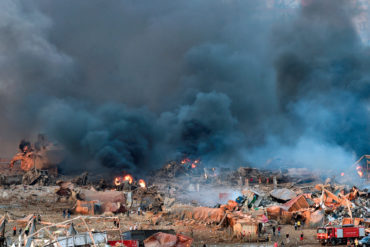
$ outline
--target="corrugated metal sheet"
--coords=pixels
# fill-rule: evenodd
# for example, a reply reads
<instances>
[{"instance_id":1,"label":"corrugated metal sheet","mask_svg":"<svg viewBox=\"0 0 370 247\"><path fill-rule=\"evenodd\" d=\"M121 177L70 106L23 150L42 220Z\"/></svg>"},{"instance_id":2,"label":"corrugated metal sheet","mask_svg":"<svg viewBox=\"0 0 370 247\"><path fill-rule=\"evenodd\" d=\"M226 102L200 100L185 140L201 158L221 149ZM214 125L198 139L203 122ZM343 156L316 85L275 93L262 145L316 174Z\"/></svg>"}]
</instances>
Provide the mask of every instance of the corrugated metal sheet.
<instances>
[{"instance_id":1,"label":"corrugated metal sheet","mask_svg":"<svg viewBox=\"0 0 370 247\"><path fill-rule=\"evenodd\" d=\"M64 237L60 237L59 236L58 241L61 247L71 247L78 246L94 244L91 238L89 233L81 233L73 236ZM100 232L98 233L92 233L95 244L104 243L108 242L107 241L107 234L105 233Z\"/></svg>"},{"instance_id":2,"label":"corrugated metal sheet","mask_svg":"<svg viewBox=\"0 0 370 247\"><path fill-rule=\"evenodd\" d=\"M304 195L301 195L294 198L283 205L282 208L290 212L297 211L301 209L308 208L309 208L309 205Z\"/></svg>"}]
</instances>

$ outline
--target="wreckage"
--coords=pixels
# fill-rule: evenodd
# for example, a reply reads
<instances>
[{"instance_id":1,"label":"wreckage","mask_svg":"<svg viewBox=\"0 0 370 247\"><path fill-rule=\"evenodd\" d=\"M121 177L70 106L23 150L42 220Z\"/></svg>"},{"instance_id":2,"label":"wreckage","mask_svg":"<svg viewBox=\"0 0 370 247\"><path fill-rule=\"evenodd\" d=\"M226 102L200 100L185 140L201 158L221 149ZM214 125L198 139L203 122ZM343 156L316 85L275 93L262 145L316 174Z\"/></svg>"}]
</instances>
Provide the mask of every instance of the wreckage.
<instances>
[{"instance_id":1,"label":"wreckage","mask_svg":"<svg viewBox=\"0 0 370 247\"><path fill-rule=\"evenodd\" d=\"M20 152L15 155L11 160L3 159L0 160L0 184L8 185L16 183L17 184L36 185L34 184L45 185L55 183L54 179L58 174L58 165L62 163L64 158L64 153L63 149L54 143L49 142L44 135L39 134L36 142L32 144L28 141L22 140L19 145Z\"/></svg>"},{"instance_id":2,"label":"wreckage","mask_svg":"<svg viewBox=\"0 0 370 247\"><path fill-rule=\"evenodd\" d=\"M26 187L13 185L5 187L17 191L19 200L26 198L28 204L38 205L44 197L46 202L58 208L59 212L67 210L75 217L98 217L102 219L110 219L119 218L127 222L133 221L140 222L140 230L154 230L158 228L163 230L140 240L147 246L156 246L167 241L173 246L185 246L199 237L193 237L193 232L178 230L180 226L191 228L199 228L205 231L211 229L215 234L213 238L228 242L249 241L268 241L271 228L286 224L290 225L299 220L307 227L319 227L329 224L346 224L363 225L365 230L369 233L369 209L368 191L358 187L342 185L336 182L341 179L328 179L324 184L321 178L307 169L266 170L247 167L241 167L235 170L228 168L211 168L203 166L201 161L188 159L184 161L173 162L159 170L147 181L135 177L122 171L121 175L112 177L110 181L105 179L89 180L87 172L75 177L59 179L33 168L23 174L23 184L32 186ZM67 235L56 237L46 243L59 243L67 246L70 241L78 241ZM9 196L10 190L0 194L5 202L12 203L14 196ZM37 191L38 186L43 186L48 184L56 185L50 190ZM115 238L114 244L124 244L118 241L138 241L134 240ZM167 235L164 229L176 228L176 233ZM80 238L88 237L89 233L85 231ZM94 245L91 240L86 242L86 245ZM219 236L218 232L223 232L224 236Z\"/></svg>"},{"instance_id":3,"label":"wreckage","mask_svg":"<svg viewBox=\"0 0 370 247\"><path fill-rule=\"evenodd\" d=\"M127 183L127 186L119 187L118 188L116 182L111 190L98 191L94 188L82 188L73 183L72 181L78 181L81 179L74 179L71 181L56 181L59 187L55 192L58 197L57 201L70 201L76 203L71 210L78 214L93 215L105 213L124 213L129 210L136 209L139 207L143 210L148 210L156 212L162 211L162 207L164 204L164 194L159 193L159 192L155 186L148 187L144 186L145 182L142 178L136 182L132 178L131 183ZM84 173L80 177L85 175Z\"/></svg>"},{"instance_id":4,"label":"wreckage","mask_svg":"<svg viewBox=\"0 0 370 247\"><path fill-rule=\"evenodd\" d=\"M137 211L139 207L149 215L151 224L157 225L166 222L186 221L189 225L202 223L225 229L231 229L232 235L238 239L242 238L243 232L249 232L248 240L253 241L262 241L268 237L262 233L273 226L280 224L292 224L299 219L305 226L316 227L329 223L344 224L349 222L355 224L363 224L365 219L370 216L368 211L369 205L367 191L362 191L355 187L349 187L337 185L329 180L326 184L314 183L306 183L301 181L319 181L318 177L301 170L293 170L284 175L278 171L267 171L246 167L242 167L235 171L217 173L215 169L204 169L199 162L196 167L189 165L182 169L183 162L176 163L172 162L170 166L165 167L157 173L158 176L151 186L142 186L130 176L123 176L117 183L117 178L113 180L115 191L101 192L83 189L77 190L68 186L60 184L60 194L63 189L68 188L69 192L62 192L68 197L74 196L77 202L74 208L75 213L84 214L115 213L131 211ZM233 181L229 185L240 190L240 195L230 199L231 193L220 193L219 198L227 199L225 204L218 204L213 207L197 205L191 201L187 204L179 203L183 195L189 193L198 193L204 188L214 187L219 184L224 185L228 180ZM289 174L304 174L291 179ZM172 175L166 176L165 171ZM176 182L183 186L176 186Z\"/></svg>"},{"instance_id":5,"label":"wreckage","mask_svg":"<svg viewBox=\"0 0 370 247\"><path fill-rule=\"evenodd\" d=\"M15 155L11 160L9 164L9 168L14 168L16 163L20 163L20 168L26 172L32 169L44 170L48 170L49 173L57 174L57 167L63 160L64 156L63 149L59 147L55 144L48 141L44 135L38 134L38 140L32 145L29 141L23 140L20 142L19 147L20 152Z\"/></svg>"}]
</instances>

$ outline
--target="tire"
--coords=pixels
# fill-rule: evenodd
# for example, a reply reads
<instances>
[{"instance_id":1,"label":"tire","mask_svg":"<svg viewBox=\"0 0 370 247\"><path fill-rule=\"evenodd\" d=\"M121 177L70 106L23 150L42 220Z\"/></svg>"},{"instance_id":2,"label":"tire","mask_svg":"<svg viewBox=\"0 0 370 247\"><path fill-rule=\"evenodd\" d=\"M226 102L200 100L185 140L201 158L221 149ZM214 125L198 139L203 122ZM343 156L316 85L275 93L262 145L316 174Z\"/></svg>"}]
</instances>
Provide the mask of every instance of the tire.
<instances>
[{"instance_id":1,"label":"tire","mask_svg":"<svg viewBox=\"0 0 370 247\"><path fill-rule=\"evenodd\" d=\"M335 246L337 242L336 239L331 239L330 242L331 245L334 246Z\"/></svg>"}]
</instances>

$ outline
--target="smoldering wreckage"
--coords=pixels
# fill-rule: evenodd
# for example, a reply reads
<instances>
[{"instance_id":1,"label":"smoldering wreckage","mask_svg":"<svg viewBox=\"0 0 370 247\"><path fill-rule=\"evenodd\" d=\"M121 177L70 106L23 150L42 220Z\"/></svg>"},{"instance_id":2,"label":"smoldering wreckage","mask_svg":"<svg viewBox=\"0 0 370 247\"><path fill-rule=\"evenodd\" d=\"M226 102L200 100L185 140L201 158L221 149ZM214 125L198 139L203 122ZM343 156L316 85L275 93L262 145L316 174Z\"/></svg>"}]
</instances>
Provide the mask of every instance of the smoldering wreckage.
<instances>
[{"instance_id":1,"label":"smoldering wreckage","mask_svg":"<svg viewBox=\"0 0 370 247\"><path fill-rule=\"evenodd\" d=\"M370 203L368 190L370 155L365 155L357 162L341 173L340 177L323 179L307 169L297 168L270 170L242 167L235 169L215 167L211 168L202 164L201 160L187 158L170 162L154 173L147 181L130 174L118 174L109 181L102 179L90 179L88 172L76 177L68 177L58 174L58 147L48 142L41 134L34 145L24 141L20 144L20 152L10 160L1 159L0 196L1 200L0 211L3 215L0 221L0 246L56 246L61 247L85 245L146 246L202 246L210 243L275 242L295 245L289 239L290 227L300 228L301 244L317 243L316 229L328 226L347 226L356 227L363 231L362 235L370 234ZM357 180L362 181L363 187L349 185L347 177L353 177L354 172ZM314 233L303 240L303 231ZM354 236L347 241L355 241Z\"/></svg>"}]
</instances>

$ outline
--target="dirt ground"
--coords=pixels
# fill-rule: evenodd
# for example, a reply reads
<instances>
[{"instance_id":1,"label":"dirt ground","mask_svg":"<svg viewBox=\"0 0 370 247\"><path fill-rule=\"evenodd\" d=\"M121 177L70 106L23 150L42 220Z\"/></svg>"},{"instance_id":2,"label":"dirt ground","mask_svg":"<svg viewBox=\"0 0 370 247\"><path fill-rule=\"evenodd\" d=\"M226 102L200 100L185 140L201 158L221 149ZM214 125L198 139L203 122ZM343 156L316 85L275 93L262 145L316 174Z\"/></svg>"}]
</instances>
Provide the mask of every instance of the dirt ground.
<instances>
[{"instance_id":1,"label":"dirt ground","mask_svg":"<svg viewBox=\"0 0 370 247\"><path fill-rule=\"evenodd\" d=\"M152 225L149 218L145 216L140 216L133 214L129 216L121 214L118 217L120 221L120 229L117 229L112 222L105 222L101 220L87 220L90 229L101 231L106 231L110 239L119 239L119 233L129 230L137 225L137 229L173 229L177 232L194 238L194 246L203 246L204 243L208 246L273 246L274 240L280 244L283 240L286 246L319 246L315 238L316 232L314 229L302 229L296 232L293 226L287 225L282 226L281 236L271 236L271 242L255 243L248 243L248 241L242 242L232 237L227 229L219 229L214 226L203 224L197 224L177 221L175 222L162 222L158 225ZM42 222L51 222L55 223L64 221L69 219L63 217L62 211L70 205L68 203L38 204L28 201L24 201L17 204L0 204L0 215L8 213L11 218L16 219L32 214L40 214ZM12 237L13 241L12 232L13 226L16 225L18 231L21 226L15 222L11 221L6 225L6 236ZM83 232L87 230L81 221L77 221L74 225L77 231ZM288 245L285 236L289 232L290 243ZM304 240L300 242L299 237L302 232L304 233ZM72 219L77 215L71 215ZM59 229L53 228L54 232ZM37 229L42 228L40 224Z\"/></svg>"},{"instance_id":2,"label":"dirt ground","mask_svg":"<svg viewBox=\"0 0 370 247\"><path fill-rule=\"evenodd\" d=\"M120 224L119 229L113 225L112 215L106 215L99 219L87 220L88 225L91 230L102 231L106 231L110 240L118 240L120 237L120 233L127 231L135 227L138 229L173 229L177 232L194 238L194 246L202 246L205 244L208 246L272 246L275 241L280 245L283 241L286 246L319 246L316 238L316 230L306 228L295 231L293 226L289 225L282 225L282 230L280 236L273 236L271 230L266 230L270 237L270 242L253 243L249 243L248 240L241 241L233 237L231 230L204 223L195 222L194 220L181 220L167 221L163 220L157 223L153 223L153 218L152 214L148 213L144 215L130 214L129 218L126 214L113 215L119 218ZM49 222L56 223L65 221L69 219L63 217L63 210L73 206L73 202L59 202L55 193L57 186L25 186L20 185L6 188L0 188L0 215L8 215L10 219L6 227L6 236L15 239L12 235L14 226L17 226L17 233L21 227L26 227L14 221L30 214L40 215L42 223ZM82 221L77 221L73 224L78 232L85 232L86 228ZM302 231L304 235L304 240L300 242L299 238ZM49 230L55 232L61 229L60 228L55 227ZM286 234L289 234L289 243L287 243ZM37 229L40 229L44 225L38 224ZM71 218L78 217L78 215L71 215Z\"/></svg>"}]
</instances>

